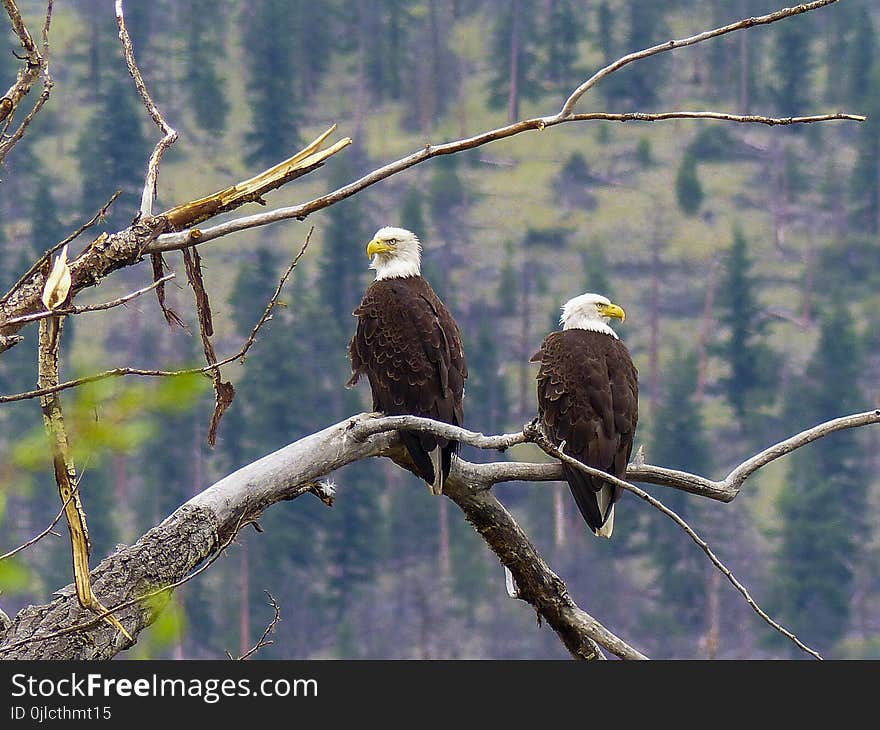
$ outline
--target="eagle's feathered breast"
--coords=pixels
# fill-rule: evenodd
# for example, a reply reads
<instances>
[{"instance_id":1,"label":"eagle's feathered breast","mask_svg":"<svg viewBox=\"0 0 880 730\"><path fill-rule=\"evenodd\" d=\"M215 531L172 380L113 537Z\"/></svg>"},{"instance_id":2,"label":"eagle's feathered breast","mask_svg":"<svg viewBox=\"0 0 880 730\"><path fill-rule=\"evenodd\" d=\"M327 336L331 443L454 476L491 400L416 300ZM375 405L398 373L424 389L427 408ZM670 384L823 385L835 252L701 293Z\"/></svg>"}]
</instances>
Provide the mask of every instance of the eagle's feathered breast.
<instances>
[{"instance_id":1,"label":"eagle's feathered breast","mask_svg":"<svg viewBox=\"0 0 880 730\"><path fill-rule=\"evenodd\" d=\"M373 409L389 415L413 414L458 425L463 423L462 401L467 370L460 331L456 322L427 281L421 275L374 280L368 287L361 303L353 312L358 319L357 329L349 345L353 374L348 384L353 386L363 373L368 377L373 397ZM425 433L417 437L426 451L447 447L447 441Z\"/></svg>"},{"instance_id":2,"label":"eagle's feathered breast","mask_svg":"<svg viewBox=\"0 0 880 730\"><path fill-rule=\"evenodd\" d=\"M638 373L624 344L611 335L582 329L569 329L549 334L531 360L541 363L537 378L537 395L539 414L547 436L557 445L565 441L565 453L587 465L600 469L619 478L624 478L631 453L638 416ZM604 521L588 491L598 493L605 483L563 463L563 469L579 508L592 529L599 529ZM619 498L621 489L615 488L610 504Z\"/></svg>"}]
</instances>

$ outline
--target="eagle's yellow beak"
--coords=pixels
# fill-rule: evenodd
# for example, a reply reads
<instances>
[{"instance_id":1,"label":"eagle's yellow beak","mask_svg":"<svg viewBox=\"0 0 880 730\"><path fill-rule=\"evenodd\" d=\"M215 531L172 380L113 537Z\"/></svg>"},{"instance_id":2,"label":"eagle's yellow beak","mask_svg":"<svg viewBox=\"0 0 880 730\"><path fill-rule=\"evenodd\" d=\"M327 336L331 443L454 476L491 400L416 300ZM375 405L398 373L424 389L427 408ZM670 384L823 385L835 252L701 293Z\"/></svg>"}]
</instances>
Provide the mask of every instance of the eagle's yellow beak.
<instances>
[{"instance_id":1,"label":"eagle's yellow beak","mask_svg":"<svg viewBox=\"0 0 880 730\"><path fill-rule=\"evenodd\" d=\"M373 239L367 244L366 251L367 257L371 258L378 253L386 253L392 251L393 247L381 239Z\"/></svg>"},{"instance_id":2,"label":"eagle's yellow beak","mask_svg":"<svg viewBox=\"0 0 880 730\"><path fill-rule=\"evenodd\" d=\"M624 322L626 315L624 310L619 305L612 303L607 305L601 304L597 305L600 314L605 317L613 318L617 318Z\"/></svg>"}]
</instances>

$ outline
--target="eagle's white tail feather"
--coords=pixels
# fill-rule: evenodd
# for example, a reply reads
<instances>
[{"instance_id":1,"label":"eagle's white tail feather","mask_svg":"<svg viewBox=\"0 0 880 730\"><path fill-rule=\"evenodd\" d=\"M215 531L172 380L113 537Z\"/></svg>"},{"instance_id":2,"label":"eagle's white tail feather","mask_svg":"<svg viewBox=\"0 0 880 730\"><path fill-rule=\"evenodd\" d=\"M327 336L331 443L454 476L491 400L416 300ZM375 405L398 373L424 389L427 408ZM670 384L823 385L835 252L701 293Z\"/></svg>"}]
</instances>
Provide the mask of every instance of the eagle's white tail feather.
<instances>
[{"instance_id":1,"label":"eagle's white tail feather","mask_svg":"<svg viewBox=\"0 0 880 730\"><path fill-rule=\"evenodd\" d=\"M442 452L439 446L430 452L430 456L434 472L434 481L431 486L431 490L434 495L441 495L443 490L442 456Z\"/></svg>"},{"instance_id":2,"label":"eagle's white tail feather","mask_svg":"<svg viewBox=\"0 0 880 730\"><path fill-rule=\"evenodd\" d=\"M597 501L600 513L604 520L603 526L594 532L599 537L611 538L613 530L614 516L614 506L611 502L614 494L614 487L606 484L596 494Z\"/></svg>"}]
</instances>

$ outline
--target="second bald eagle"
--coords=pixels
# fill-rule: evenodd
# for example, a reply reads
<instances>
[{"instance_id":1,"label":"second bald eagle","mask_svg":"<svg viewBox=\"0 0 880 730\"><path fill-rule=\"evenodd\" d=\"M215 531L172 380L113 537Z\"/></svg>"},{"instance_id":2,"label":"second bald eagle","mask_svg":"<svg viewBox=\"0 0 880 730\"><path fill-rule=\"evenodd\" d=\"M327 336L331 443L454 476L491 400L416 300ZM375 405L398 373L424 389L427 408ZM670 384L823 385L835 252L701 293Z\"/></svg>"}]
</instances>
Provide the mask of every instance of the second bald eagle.
<instances>
[{"instance_id":1,"label":"second bald eagle","mask_svg":"<svg viewBox=\"0 0 880 730\"><path fill-rule=\"evenodd\" d=\"M349 345L353 375L347 385L352 387L364 373L367 377L372 391L373 409L388 415L412 415L430 418L459 426L463 424L463 391L467 372L460 331L454 319L420 271L421 244L414 233L401 228L385 227L379 230L367 246L367 254L376 273L375 281L368 286L361 303L353 312L358 319L356 332ZM442 493L443 483L450 471L452 456L458 449L458 443L431 434L401 431L400 436L420 476L428 483L435 494Z\"/></svg>"},{"instance_id":2,"label":"second bald eagle","mask_svg":"<svg viewBox=\"0 0 880 730\"><path fill-rule=\"evenodd\" d=\"M625 314L622 308L600 295L589 293L571 299L564 305L561 320L563 331L548 334L532 361L541 363L537 378L537 393L539 416L547 437L557 446L564 442L563 452L583 463L621 479L625 478L638 418L638 374L627 349L609 325L610 318L624 320ZM614 504L620 497L622 489L563 462L562 469L581 514L596 536L611 537L614 523Z\"/></svg>"}]
</instances>

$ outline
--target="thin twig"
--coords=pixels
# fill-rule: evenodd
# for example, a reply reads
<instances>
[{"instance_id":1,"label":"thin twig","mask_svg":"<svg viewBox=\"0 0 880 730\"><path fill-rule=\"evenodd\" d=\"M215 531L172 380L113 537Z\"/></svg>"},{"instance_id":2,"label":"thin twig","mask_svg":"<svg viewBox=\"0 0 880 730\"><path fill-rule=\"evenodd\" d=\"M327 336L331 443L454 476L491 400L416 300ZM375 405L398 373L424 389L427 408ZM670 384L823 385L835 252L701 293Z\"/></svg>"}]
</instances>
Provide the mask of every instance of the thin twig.
<instances>
[{"instance_id":1,"label":"thin twig","mask_svg":"<svg viewBox=\"0 0 880 730\"><path fill-rule=\"evenodd\" d=\"M149 285L140 289L113 300L98 304L61 308L51 311L39 312L10 319L6 321L6 325L20 324L34 321L57 315L75 315L90 312L107 310L124 304L151 291L171 279L175 278L175 274L171 273L160 279L154 281Z\"/></svg>"},{"instance_id":2,"label":"thin twig","mask_svg":"<svg viewBox=\"0 0 880 730\"><path fill-rule=\"evenodd\" d=\"M13 31L17 34L25 54L26 66L19 73L15 83L0 100L0 122L4 123L4 132L11 124L13 116L20 102L41 75L43 79L43 88L33 107L14 133L0 140L0 164L23 136L28 127L47 101L54 85L49 71L49 32L52 16L53 0L48 0L46 16L42 30L43 49L41 53L24 23L19 10L14 0L1 0L10 18Z\"/></svg>"},{"instance_id":3,"label":"thin twig","mask_svg":"<svg viewBox=\"0 0 880 730\"><path fill-rule=\"evenodd\" d=\"M269 605L274 609L274 615L261 636L254 646L235 660L242 661L247 659L261 649L274 643L275 642L267 638L270 633L274 633L276 627L281 618L279 605L275 599L268 590L264 590L269 600ZM233 659L232 655L226 651L228 659Z\"/></svg>"},{"instance_id":4,"label":"thin twig","mask_svg":"<svg viewBox=\"0 0 880 730\"><path fill-rule=\"evenodd\" d=\"M19 401L42 396L102 380L130 375L148 377L176 377L210 372L215 369L238 360L242 360L254 343L258 332L271 317L272 311L277 304L277 300L285 283L306 251L314 228L312 227L306 237L304 244L281 278L260 319L254 327L240 350L234 354L212 364L201 367L170 371L154 369L142 369L122 367L67 381L51 387L37 389L12 395L0 395L0 403Z\"/></svg>"},{"instance_id":5,"label":"thin twig","mask_svg":"<svg viewBox=\"0 0 880 730\"><path fill-rule=\"evenodd\" d=\"M142 195L140 210L141 218L152 216L152 205L157 193L158 178L160 161L165 152L178 138L178 134L167 122L152 98L143 78L135 59L132 42L125 24L122 0L115 0L115 10L117 25L125 59L129 72L135 83L138 92L150 116L163 134L162 138L156 145L149 160L147 169L146 182Z\"/></svg>"},{"instance_id":6,"label":"thin twig","mask_svg":"<svg viewBox=\"0 0 880 730\"><path fill-rule=\"evenodd\" d=\"M525 429L530 440L548 454L594 477L598 477L614 485L631 492L651 505L676 522L704 552L715 566L722 572L755 612L773 628L787 637L802 650L817 659L823 659L818 653L804 644L794 634L772 619L757 603L751 596L748 590L717 557L706 542L692 529L684 519L643 490L628 482L613 476L601 470L586 465L561 451L547 439L536 426L530 426Z\"/></svg>"},{"instance_id":7,"label":"thin twig","mask_svg":"<svg viewBox=\"0 0 880 730\"><path fill-rule=\"evenodd\" d=\"M78 484L64 503L56 516L49 525L40 533L25 543L7 552L0 556L0 561L7 559L37 543L53 531L54 528L64 515L78 488Z\"/></svg>"},{"instance_id":8,"label":"thin twig","mask_svg":"<svg viewBox=\"0 0 880 730\"><path fill-rule=\"evenodd\" d=\"M122 190L117 190L93 217L64 239L51 247L36 261L0 299L0 305L6 302L10 295L18 289L59 250L77 238L85 231L104 218L110 207L121 194Z\"/></svg>"}]
</instances>

